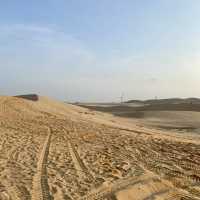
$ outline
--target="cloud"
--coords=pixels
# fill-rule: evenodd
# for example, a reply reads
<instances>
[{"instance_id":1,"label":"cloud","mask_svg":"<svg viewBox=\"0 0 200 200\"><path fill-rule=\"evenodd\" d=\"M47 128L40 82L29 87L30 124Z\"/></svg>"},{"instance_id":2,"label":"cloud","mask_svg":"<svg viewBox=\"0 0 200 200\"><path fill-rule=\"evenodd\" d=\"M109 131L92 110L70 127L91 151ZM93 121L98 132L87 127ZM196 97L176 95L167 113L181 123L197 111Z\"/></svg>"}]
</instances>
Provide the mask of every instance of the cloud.
<instances>
[{"instance_id":1,"label":"cloud","mask_svg":"<svg viewBox=\"0 0 200 200\"><path fill-rule=\"evenodd\" d=\"M29 64L31 68L31 66L35 68L43 68L45 67L51 70L52 69L57 67L61 68L66 67L76 68L82 65L90 64L93 60L93 56L92 52L87 49L82 43L82 42L73 37L55 29L49 27L45 27L32 25L25 25L19 24L17 25L9 25L0 27L0 43L3 44L0 52L4 57L4 58L8 57L8 59L12 58L16 59L16 64L12 63L12 66L17 66L15 65L20 64L22 68Z\"/></svg>"},{"instance_id":2,"label":"cloud","mask_svg":"<svg viewBox=\"0 0 200 200\"><path fill-rule=\"evenodd\" d=\"M15 32L15 33L19 31L20 32L32 32L43 33L47 34L45 33L50 33L54 32L54 30L48 27L39 26L35 25L33 25L27 24L29 25L21 24L13 24L11 25L1 25L0 30L5 33L6 32L13 32L11 33Z\"/></svg>"},{"instance_id":3,"label":"cloud","mask_svg":"<svg viewBox=\"0 0 200 200\"><path fill-rule=\"evenodd\" d=\"M51 49L54 47L64 47L69 50L73 50L72 52L76 51L78 53L84 53L86 50L79 40L70 35L68 35L65 33L61 31L48 27L29 25L15 24L13 25L0 26L0 40L2 41L7 38L7 43L11 43L17 41L17 40L26 42L29 45L36 45L45 47L51 47Z\"/></svg>"},{"instance_id":4,"label":"cloud","mask_svg":"<svg viewBox=\"0 0 200 200\"><path fill-rule=\"evenodd\" d=\"M12 94L18 91L27 91L30 89L34 89L34 90L44 94L51 94L56 96L56 89L62 91L68 87L66 86L69 82L79 78L80 76L76 76L84 67L93 63L94 59L93 53L87 49L85 45L74 37L63 32L49 27L30 25L15 24L15 25L0 26L0 45L1 43L0 54L1 84L4 89L8 94ZM70 93L72 89L68 88ZM50 90L54 87L54 91Z\"/></svg>"}]
</instances>

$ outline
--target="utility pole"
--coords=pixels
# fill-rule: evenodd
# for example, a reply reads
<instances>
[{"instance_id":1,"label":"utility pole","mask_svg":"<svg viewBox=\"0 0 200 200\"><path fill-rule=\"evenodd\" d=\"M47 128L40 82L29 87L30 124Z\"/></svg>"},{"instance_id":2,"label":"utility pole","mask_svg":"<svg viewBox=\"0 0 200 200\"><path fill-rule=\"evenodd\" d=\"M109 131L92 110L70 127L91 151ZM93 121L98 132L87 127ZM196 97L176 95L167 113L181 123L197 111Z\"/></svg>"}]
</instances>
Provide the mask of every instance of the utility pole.
<instances>
[{"instance_id":1,"label":"utility pole","mask_svg":"<svg viewBox=\"0 0 200 200\"><path fill-rule=\"evenodd\" d=\"M123 103L124 99L124 93L122 92L120 99L121 101L121 105Z\"/></svg>"}]
</instances>

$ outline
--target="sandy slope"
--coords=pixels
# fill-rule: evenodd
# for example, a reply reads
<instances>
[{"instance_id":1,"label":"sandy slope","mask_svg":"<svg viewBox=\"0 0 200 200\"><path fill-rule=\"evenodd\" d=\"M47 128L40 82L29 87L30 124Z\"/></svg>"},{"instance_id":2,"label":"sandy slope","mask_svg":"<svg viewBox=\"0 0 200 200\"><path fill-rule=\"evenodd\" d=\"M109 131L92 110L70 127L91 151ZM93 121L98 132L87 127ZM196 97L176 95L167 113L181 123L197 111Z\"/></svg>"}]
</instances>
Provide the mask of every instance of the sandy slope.
<instances>
[{"instance_id":1,"label":"sandy slope","mask_svg":"<svg viewBox=\"0 0 200 200\"><path fill-rule=\"evenodd\" d=\"M5 200L31 199L36 200L42 200L53 199L57 200L68 199L110 199L129 200L166 199L170 200L179 199L200 199L200 141L198 137L158 131L144 127L139 127L127 120L119 117L114 117L108 114L93 111L75 106L62 103L40 96L38 101L32 101L14 97L0 97L0 199Z\"/></svg>"},{"instance_id":2,"label":"sandy slope","mask_svg":"<svg viewBox=\"0 0 200 200\"><path fill-rule=\"evenodd\" d=\"M200 104L181 103L179 104L169 104L163 103L161 104L155 104L143 106L131 106L128 104L120 104L116 106L115 104L110 104L106 106L100 106L100 104L95 105L85 104L80 104L81 106L89 108L91 110L97 111L101 111L105 113L109 113L115 116L120 117L126 118L127 119L122 121L128 121L135 125L148 127L151 128L163 130L168 130L176 132L180 132L182 134L186 133L187 135L192 133L196 134L200 136Z\"/></svg>"}]
</instances>

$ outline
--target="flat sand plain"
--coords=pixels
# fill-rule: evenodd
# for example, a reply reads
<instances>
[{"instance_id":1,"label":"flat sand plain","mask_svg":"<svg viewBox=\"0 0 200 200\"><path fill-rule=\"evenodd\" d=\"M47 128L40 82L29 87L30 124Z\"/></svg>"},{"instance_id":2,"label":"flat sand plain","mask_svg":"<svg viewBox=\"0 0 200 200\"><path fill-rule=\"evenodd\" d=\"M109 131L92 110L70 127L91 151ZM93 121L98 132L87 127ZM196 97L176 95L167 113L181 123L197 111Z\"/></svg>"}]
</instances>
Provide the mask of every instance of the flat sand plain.
<instances>
[{"instance_id":1,"label":"flat sand plain","mask_svg":"<svg viewBox=\"0 0 200 200\"><path fill-rule=\"evenodd\" d=\"M159 200L163 199L168 200L196 200L200 199L200 141L198 136L167 131L157 130L145 126L139 126L123 118L112 116L108 114L94 111L68 104L61 103L44 97L40 97L35 101L14 97L0 97L0 200L68 200L72 199L77 200L98 200L102 199L113 200Z\"/></svg>"}]
</instances>

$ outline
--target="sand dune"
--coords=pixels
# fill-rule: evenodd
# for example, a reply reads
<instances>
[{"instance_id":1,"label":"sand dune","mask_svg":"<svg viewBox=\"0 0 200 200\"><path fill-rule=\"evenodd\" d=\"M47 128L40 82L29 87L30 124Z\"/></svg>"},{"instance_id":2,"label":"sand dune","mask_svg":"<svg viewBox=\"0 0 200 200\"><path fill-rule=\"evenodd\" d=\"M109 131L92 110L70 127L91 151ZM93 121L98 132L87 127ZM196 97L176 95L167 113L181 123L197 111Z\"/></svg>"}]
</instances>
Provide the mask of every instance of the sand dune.
<instances>
[{"instance_id":1,"label":"sand dune","mask_svg":"<svg viewBox=\"0 0 200 200\"><path fill-rule=\"evenodd\" d=\"M200 133L200 103L193 104L189 103L176 103L166 104L163 99L160 103L159 99L157 104L154 102L153 104L136 106L129 106L129 102L128 104L108 106L105 107L97 105L80 105L83 107L88 108L91 110L99 111L112 114L116 116L132 119L133 123L137 123L139 125L143 125L155 128L162 129L176 130L176 131L196 133Z\"/></svg>"},{"instance_id":2,"label":"sand dune","mask_svg":"<svg viewBox=\"0 0 200 200\"><path fill-rule=\"evenodd\" d=\"M114 117L107 114L94 111L72 105L62 103L43 97L38 97L33 99L21 97L0 97L0 199L5 200L47 200L51 199L60 200L72 199L76 200L80 199L87 200L103 199L134 200L160 199L175 200L200 199L200 141L198 137L193 136L170 134L160 131L156 131L147 127L139 127L119 117Z\"/></svg>"}]
</instances>

